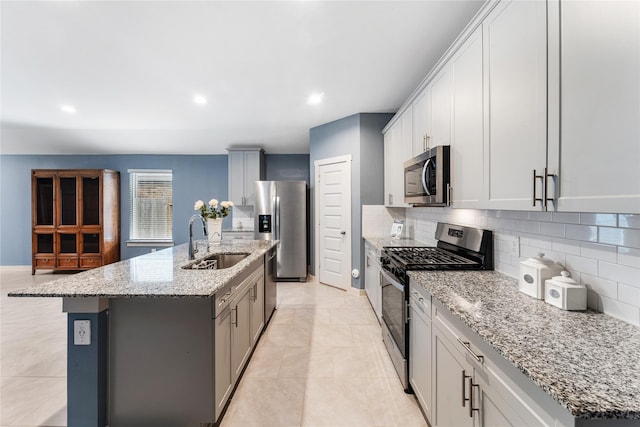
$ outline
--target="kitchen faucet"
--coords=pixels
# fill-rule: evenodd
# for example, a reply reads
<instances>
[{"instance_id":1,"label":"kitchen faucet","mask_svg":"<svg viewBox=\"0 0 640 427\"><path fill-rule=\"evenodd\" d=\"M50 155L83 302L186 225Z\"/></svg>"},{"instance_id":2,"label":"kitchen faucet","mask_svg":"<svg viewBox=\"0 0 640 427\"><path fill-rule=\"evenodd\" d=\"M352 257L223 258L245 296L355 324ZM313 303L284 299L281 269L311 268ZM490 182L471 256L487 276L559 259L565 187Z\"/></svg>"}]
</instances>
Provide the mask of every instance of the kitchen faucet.
<instances>
[{"instance_id":1,"label":"kitchen faucet","mask_svg":"<svg viewBox=\"0 0 640 427\"><path fill-rule=\"evenodd\" d=\"M204 218L201 215L195 214L190 218L189 225L189 243L188 254L189 260L195 259L195 255L198 251L197 246L194 250L194 248L192 225L195 219L199 219L202 223L204 236L207 237L207 233L206 222Z\"/></svg>"}]
</instances>

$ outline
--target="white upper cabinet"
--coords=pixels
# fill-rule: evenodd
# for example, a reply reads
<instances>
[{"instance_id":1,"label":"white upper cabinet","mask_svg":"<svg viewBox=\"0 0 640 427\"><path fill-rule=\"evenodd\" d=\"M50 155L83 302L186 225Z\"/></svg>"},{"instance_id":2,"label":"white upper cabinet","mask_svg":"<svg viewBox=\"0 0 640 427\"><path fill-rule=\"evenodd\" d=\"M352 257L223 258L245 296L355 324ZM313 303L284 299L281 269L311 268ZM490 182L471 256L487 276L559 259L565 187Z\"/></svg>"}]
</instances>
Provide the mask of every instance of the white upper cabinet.
<instances>
[{"instance_id":1,"label":"white upper cabinet","mask_svg":"<svg viewBox=\"0 0 640 427\"><path fill-rule=\"evenodd\" d=\"M424 90L418 95L413 103L413 156L419 155L428 149L437 145L449 145L451 138L452 90L452 75L450 65L446 64L442 70L435 76Z\"/></svg>"},{"instance_id":2,"label":"white upper cabinet","mask_svg":"<svg viewBox=\"0 0 640 427\"><path fill-rule=\"evenodd\" d=\"M474 208L481 207L483 192L483 164L482 160L484 151L483 126L483 59L482 30L480 26L465 42L451 59L451 67L453 95L452 107L453 113L451 143L451 167L452 207L457 208Z\"/></svg>"},{"instance_id":3,"label":"white upper cabinet","mask_svg":"<svg viewBox=\"0 0 640 427\"><path fill-rule=\"evenodd\" d=\"M427 143L426 139L427 137L429 125L428 123L429 119L429 103L430 99L429 88L427 87L418 95L413 103L413 155L416 156L426 151Z\"/></svg>"},{"instance_id":4,"label":"white upper cabinet","mask_svg":"<svg viewBox=\"0 0 640 427\"><path fill-rule=\"evenodd\" d=\"M640 1L568 1L561 4L561 86L561 113L560 148L549 152L559 155L559 164L559 184L558 211L640 213Z\"/></svg>"},{"instance_id":5,"label":"white upper cabinet","mask_svg":"<svg viewBox=\"0 0 640 427\"><path fill-rule=\"evenodd\" d=\"M483 22L484 64L484 76L485 154L484 158L485 172L485 207L495 209L513 209L538 210L542 208L542 202L533 207L534 169L541 176L546 165L547 125L547 48L546 1L501 1ZM539 184L537 197L541 197L541 180L537 180Z\"/></svg>"},{"instance_id":6,"label":"white upper cabinet","mask_svg":"<svg viewBox=\"0 0 640 427\"><path fill-rule=\"evenodd\" d=\"M430 94L430 119L427 134L427 149L439 145L449 145L451 140L451 115L452 93L452 77L450 64L445 64L445 66L431 82L428 87Z\"/></svg>"},{"instance_id":7,"label":"white upper cabinet","mask_svg":"<svg viewBox=\"0 0 640 427\"><path fill-rule=\"evenodd\" d=\"M401 153L400 157L401 169L404 170L404 162L408 160L414 156L413 149L413 111L411 106L405 110L401 116L402 130L401 144L400 149Z\"/></svg>"},{"instance_id":8,"label":"white upper cabinet","mask_svg":"<svg viewBox=\"0 0 640 427\"><path fill-rule=\"evenodd\" d=\"M398 120L387 131L384 135L384 204L387 206L397 206L402 207L407 206L404 202L404 177L403 162L407 159L404 159L404 153L402 149L402 120Z\"/></svg>"},{"instance_id":9,"label":"white upper cabinet","mask_svg":"<svg viewBox=\"0 0 640 427\"><path fill-rule=\"evenodd\" d=\"M241 150L229 149L228 173L229 181L229 199L236 205L255 205L255 181L264 179L264 153L262 149L248 150Z\"/></svg>"}]
</instances>

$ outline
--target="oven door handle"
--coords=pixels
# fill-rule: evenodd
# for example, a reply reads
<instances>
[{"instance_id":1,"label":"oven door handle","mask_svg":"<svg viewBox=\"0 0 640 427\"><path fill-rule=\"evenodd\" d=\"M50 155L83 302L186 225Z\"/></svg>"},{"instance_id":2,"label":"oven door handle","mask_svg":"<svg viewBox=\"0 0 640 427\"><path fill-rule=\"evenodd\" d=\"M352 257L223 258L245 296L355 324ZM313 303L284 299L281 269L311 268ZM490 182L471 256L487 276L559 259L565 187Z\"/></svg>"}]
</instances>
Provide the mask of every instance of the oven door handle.
<instances>
[{"instance_id":1,"label":"oven door handle","mask_svg":"<svg viewBox=\"0 0 640 427\"><path fill-rule=\"evenodd\" d=\"M422 170L422 174L421 178L422 184L425 192L428 196L432 196L429 190L427 174L428 170L427 170L429 165L432 161L430 157L425 163Z\"/></svg>"},{"instance_id":2,"label":"oven door handle","mask_svg":"<svg viewBox=\"0 0 640 427\"><path fill-rule=\"evenodd\" d=\"M391 275L385 270L382 270L381 272L385 279L389 282L388 284L394 287L399 290L399 291L404 292L404 286L400 283Z\"/></svg>"}]
</instances>

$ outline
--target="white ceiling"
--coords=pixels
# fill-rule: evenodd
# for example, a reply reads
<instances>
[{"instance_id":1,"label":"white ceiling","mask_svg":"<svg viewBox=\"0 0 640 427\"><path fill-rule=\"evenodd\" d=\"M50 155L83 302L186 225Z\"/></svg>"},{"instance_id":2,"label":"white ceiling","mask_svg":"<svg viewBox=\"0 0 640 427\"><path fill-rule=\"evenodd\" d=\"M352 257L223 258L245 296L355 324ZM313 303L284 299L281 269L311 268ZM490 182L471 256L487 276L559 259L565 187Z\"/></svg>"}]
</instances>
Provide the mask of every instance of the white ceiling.
<instances>
[{"instance_id":1,"label":"white ceiling","mask_svg":"<svg viewBox=\"0 0 640 427\"><path fill-rule=\"evenodd\" d=\"M0 6L1 23L0 106L1 131L0 152L4 154L98 154L103 153L220 154L229 146L263 146L268 153L309 153L309 128L360 112L395 112L481 6L481 0L283 2L267 1L1 1ZM306 105L307 97L314 92L325 93L322 105ZM200 93L209 100L205 106L196 105L191 98ZM61 112L60 104L72 104L77 110L76 115Z\"/></svg>"}]
</instances>

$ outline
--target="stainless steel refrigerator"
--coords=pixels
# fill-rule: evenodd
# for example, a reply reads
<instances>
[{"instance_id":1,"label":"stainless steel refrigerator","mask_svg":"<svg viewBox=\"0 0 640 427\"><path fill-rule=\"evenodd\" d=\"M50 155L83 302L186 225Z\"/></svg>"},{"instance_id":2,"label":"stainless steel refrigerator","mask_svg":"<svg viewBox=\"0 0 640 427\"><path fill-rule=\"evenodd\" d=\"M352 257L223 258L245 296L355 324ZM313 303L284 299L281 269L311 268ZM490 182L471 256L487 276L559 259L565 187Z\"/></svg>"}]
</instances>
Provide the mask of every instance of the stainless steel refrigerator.
<instances>
[{"instance_id":1,"label":"stainless steel refrigerator","mask_svg":"<svg viewBox=\"0 0 640 427\"><path fill-rule=\"evenodd\" d=\"M256 181L255 225L254 229L255 239L260 240L279 240L276 257L275 279L279 281L293 280L298 281L306 281L307 273L307 187L305 181Z\"/></svg>"}]
</instances>

